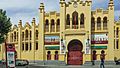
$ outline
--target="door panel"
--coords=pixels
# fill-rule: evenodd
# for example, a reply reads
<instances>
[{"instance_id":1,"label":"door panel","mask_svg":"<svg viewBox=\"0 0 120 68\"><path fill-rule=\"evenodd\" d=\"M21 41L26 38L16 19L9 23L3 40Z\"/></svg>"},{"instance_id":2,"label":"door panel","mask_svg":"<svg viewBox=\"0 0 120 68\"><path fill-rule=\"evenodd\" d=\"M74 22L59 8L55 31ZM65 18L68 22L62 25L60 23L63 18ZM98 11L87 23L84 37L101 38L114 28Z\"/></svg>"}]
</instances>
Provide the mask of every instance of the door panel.
<instances>
[{"instance_id":1,"label":"door panel","mask_svg":"<svg viewBox=\"0 0 120 68\"><path fill-rule=\"evenodd\" d=\"M83 56L82 52L78 51L69 51L68 54L68 64L73 65L82 65L83 61Z\"/></svg>"}]
</instances>

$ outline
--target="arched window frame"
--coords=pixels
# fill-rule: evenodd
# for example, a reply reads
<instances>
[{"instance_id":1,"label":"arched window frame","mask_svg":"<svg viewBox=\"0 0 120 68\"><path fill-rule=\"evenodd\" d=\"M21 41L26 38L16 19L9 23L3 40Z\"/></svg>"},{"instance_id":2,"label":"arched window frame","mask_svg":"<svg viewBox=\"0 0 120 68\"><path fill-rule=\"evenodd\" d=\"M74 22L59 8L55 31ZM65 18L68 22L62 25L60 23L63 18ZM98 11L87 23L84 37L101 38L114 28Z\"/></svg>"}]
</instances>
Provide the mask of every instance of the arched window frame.
<instances>
[{"instance_id":1,"label":"arched window frame","mask_svg":"<svg viewBox=\"0 0 120 68\"><path fill-rule=\"evenodd\" d=\"M35 47L37 51L38 49L38 42L36 42L36 47Z\"/></svg>"},{"instance_id":2,"label":"arched window frame","mask_svg":"<svg viewBox=\"0 0 120 68\"><path fill-rule=\"evenodd\" d=\"M24 51L25 50L24 43L22 43L22 51Z\"/></svg>"},{"instance_id":3,"label":"arched window frame","mask_svg":"<svg viewBox=\"0 0 120 68\"><path fill-rule=\"evenodd\" d=\"M22 42L24 39L24 32L22 32Z\"/></svg>"},{"instance_id":4,"label":"arched window frame","mask_svg":"<svg viewBox=\"0 0 120 68\"><path fill-rule=\"evenodd\" d=\"M45 32L48 32L49 30L49 21L50 20L46 19L45 24Z\"/></svg>"},{"instance_id":5,"label":"arched window frame","mask_svg":"<svg viewBox=\"0 0 120 68\"><path fill-rule=\"evenodd\" d=\"M36 38L38 41L38 30L36 30Z\"/></svg>"},{"instance_id":6,"label":"arched window frame","mask_svg":"<svg viewBox=\"0 0 120 68\"><path fill-rule=\"evenodd\" d=\"M101 30L101 17L98 17L97 20L97 30Z\"/></svg>"},{"instance_id":7,"label":"arched window frame","mask_svg":"<svg viewBox=\"0 0 120 68\"><path fill-rule=\"evenodd\" d=\"M84 20L85 16L84 18L84 13L81 13L80 18L80 28L84 28Z\"/></svg>"},{"instance_id":8,"label":"arched window frame","mask_svg":"<svg viewBox=\"0 0 120 68\"><path fill-rule=\"evenodd\" d=\"M47 54L47 60L51 60L51 51L48 51Z\"/></svg>"},{"instance_id":9,"label":"arched window frame","mask_svg":"<svg viewBox=\"0 0 120 68\"><path fill-rule=\"evenodd\" d=\"M14 41L16 41L16 30L14 33Z\"/></svg>"},{"instance_id":10,"label":"arched window frame","mask_svg":"<svg viewBox=\"0 0 120 68\"><path fill-rule=\"evenodd\" d=\"M55 30L55 23L54 19L51 19L51 32L54 32Z\"/></svg>"},{"instance_id":11,"label":"arched window frame","mask_svg":"<svg viewBox=\"0 0 120 68\"><path fill-rule=\"evenodd\" d=\"M18 31L17 33L17 42L18 40Z\"/></svg>"},{"instance_id":12,"label":"arched window frame","mask_svg":"<svg viewBox=\"0 0 120 68\"><path fill-rule=\"evenodd\" d=\"M59 58L58 51L55 51L54 60L58 60Z\"/></svg>"},{"instance_id":13,"label":"arched window frame","mask_svg":"<svg viewBox=\"0 0 120 68\"><path fill-rule=\"evenodd\" d=\"M72 25L74 29L79 28L75 26L78 25L78 12L74 11L72 14Z\"/></svg>"},{"instance_id":14,"label":"arched window frame","mask_svg":"<svg viewBox=\"0 0 120 68\"><path fill-rule=\"evenodd\" d=\"M32 37L32 31L30 29L30 41Z\"/></svg>"},{"instance_id":15,"label":"arched window frame","mask_svg":"<svg viewBox=\"0 0 120 68\"><path fill-rule=\"evenodd\" d=\"M32 50L32 45L30 41L30 49L28 50Z\"/></svg>"},{"instance_id":16,"label":"arched window frame","mask_svg":"<svg viewBox=\"0 0 120 68\"><path fill-rule=\"evenodd\" d=\"M66 25L70 25L70 16L71 15L67 14L67 19L66 17L67 21L66 19Z\"/></svg>"},{"instance_id":17,"label":"arched window frame","mask_svg":"<svg viewBox=\"0 0 120 68\"><path fill-rule=\"evenodd\" d=\"M28 43L25 43L25 50L28 51Z\"/></svg>"},{"instance_id":18,"label":"arched window frame","mask_svg":"<svg viewBox=\"0 0 120 68\"><path fill-rule=\"evenodd\" d=\"M27 41L28 39L28 30L26 28L25 33L25 37Z\"/></svg>"},{"instance_id":19,"label":"arched window frame","mask_svg":"<svg viewBox=\"0 0 120 68\"><path fill-rule=\"evenodd\" d=\"M13 32L11 38L12 36L12 43L13 41L13 37L14 39Z\"/></svg>"},{"instance_id":20,"label":"arched window frame","mask_svg":"<svg viewBox=\"0 0 120 68\"><path fill-rule=\"evenodd\" d=\"M95 18L93 16L91 19L91 26L92 30L95 30Z\"/></svg>"},{"instance_id":21,"label":"arched window frame","mask_svg":"<svg viewBox=\"0 0 120 68\"><path fill-rule=\"evenodd\" d=\"M107 22L108 24L107 19L106 15L103 19L103 29L107 29Z\"/></svg>"},{"instance_id":22,"label":"arched window frame","mask_svg":"<svg viewBox=\"0 0 120 68\"><path fill-rule=\"evenodd\" d=\"M55 31L59 32L60 30L60 19L57 19L57 25L56 29L58 30Z\"/></svg>"}]
</instances>

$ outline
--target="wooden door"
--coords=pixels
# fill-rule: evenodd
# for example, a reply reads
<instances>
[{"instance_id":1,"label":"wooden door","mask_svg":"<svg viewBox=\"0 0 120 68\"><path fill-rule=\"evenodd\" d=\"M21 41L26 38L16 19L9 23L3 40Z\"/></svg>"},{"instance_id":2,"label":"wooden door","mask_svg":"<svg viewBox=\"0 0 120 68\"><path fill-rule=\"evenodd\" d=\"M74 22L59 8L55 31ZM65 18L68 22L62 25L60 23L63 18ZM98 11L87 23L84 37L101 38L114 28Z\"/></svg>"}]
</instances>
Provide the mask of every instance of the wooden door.
<instances>
[{"instance_id":1,"label":"wooden door","mask_svg":"<svg viewBox=\"0 0 120 68\"><path fill-rule=\"evenodd\" d=\"M79 51L69 51L68 54L68 64L71 65L82 65L83 63L83 53Z\"/></svg>"}]
</instances>

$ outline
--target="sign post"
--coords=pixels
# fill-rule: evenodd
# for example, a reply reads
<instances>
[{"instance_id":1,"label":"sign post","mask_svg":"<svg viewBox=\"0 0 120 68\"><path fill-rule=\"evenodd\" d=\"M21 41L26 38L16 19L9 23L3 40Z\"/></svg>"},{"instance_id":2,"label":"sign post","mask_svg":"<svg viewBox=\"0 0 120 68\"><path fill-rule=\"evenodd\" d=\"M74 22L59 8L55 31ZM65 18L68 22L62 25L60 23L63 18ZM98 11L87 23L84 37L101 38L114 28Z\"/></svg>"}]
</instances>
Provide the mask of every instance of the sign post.
<instances>
[{"instance_id":1,"label":"sign post","mask_svg":"<svg viewBox=\"0 0 120 68\"><path fill-rule=\"evenodd\" d=\"M9 68L8 67L11 68L15 68L15 46L12 44L7 44L5 45L6 47L6 66L8 66L5 68Z\"/></svg>"}]
</instances>

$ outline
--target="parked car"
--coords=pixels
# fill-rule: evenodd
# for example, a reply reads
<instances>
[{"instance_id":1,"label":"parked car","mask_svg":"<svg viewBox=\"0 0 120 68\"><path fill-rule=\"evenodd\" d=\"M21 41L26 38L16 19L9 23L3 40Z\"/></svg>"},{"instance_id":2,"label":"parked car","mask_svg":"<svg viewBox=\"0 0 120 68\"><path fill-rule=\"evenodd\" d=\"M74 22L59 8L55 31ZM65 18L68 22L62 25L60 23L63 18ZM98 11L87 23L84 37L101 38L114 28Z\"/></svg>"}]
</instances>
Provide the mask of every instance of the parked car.
<instances>
[{"instance_id":1,"label":"parked car","mask_svg":"<svg viewBox=\"0 0 120 68\"><path fill-rule=\"evenodd\" d=\"M16 62L16 66L22 66L29 65L29 61L27 60L17 59Z\"/></svg>"}]
</instances>

